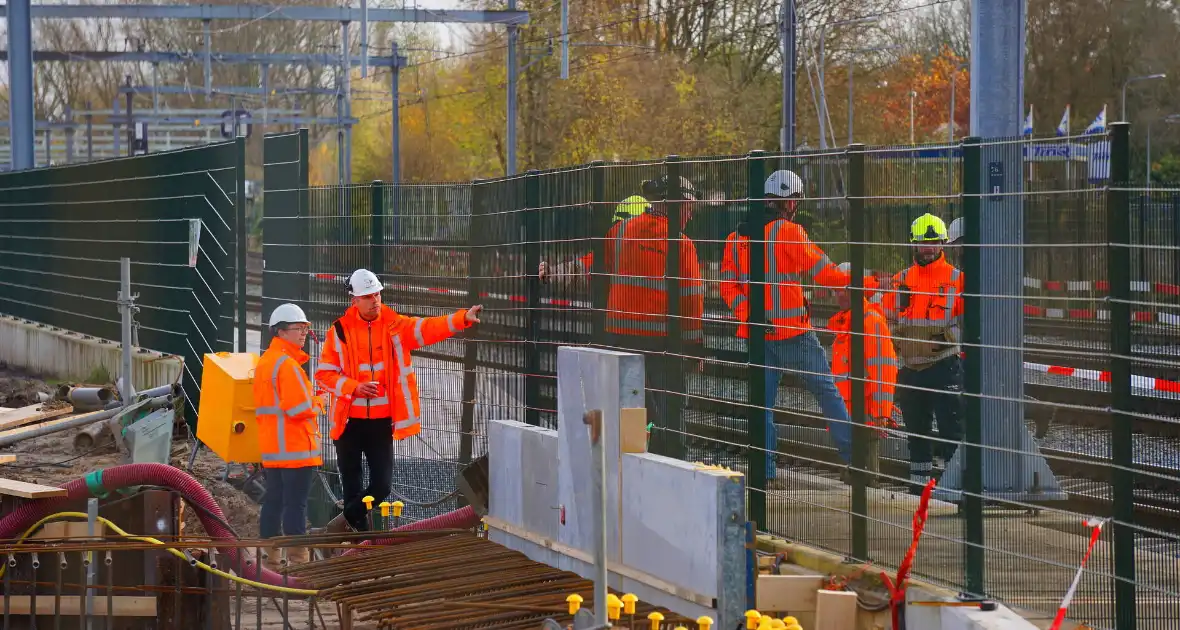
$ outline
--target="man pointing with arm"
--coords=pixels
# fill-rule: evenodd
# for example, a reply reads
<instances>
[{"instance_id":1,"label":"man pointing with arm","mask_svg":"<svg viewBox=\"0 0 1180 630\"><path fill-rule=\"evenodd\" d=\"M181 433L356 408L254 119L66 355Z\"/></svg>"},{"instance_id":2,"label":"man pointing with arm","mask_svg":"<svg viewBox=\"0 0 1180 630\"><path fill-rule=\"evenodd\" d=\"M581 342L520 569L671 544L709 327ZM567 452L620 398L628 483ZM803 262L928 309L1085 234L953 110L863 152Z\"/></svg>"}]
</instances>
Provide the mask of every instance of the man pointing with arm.
<instances>
[{"instance_id":1,"label":"man pointing with arm","mask_svg":"<svg viewBox=\"0 0 1180 630\"><path fill-rule=\"evenodd\" d=\"M373 272L358 268L348 281L353 304L328 330L316 372L316 382L334 396L331 411L331 437L334 441L343 488L344 516L351 527L358 531L367 530L366 508L361 499L367 495L381 501L390 494L392 483L392 442L416 435L420 430L420 404L417 384L410 353L415 349L442 341L479 322L480 305L441 316L424 318L403 316L381 302L382 284ZM369 483L363 487L362 455L369 465Z\"/></svg>"}]
</instances>

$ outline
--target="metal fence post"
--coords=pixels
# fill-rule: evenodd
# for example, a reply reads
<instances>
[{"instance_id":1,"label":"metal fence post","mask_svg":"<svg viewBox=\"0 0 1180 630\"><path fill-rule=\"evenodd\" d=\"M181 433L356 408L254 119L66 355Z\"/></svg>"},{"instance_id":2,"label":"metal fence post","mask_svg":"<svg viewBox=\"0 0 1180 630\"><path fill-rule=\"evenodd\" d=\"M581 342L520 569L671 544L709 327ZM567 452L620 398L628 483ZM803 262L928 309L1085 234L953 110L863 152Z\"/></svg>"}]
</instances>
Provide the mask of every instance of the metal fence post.
<instances>
[{"instance_id":1,"label":"metal fence post","mask_svg":"<svg viewBox=\"0 0 1180 630\"><path fill-rule=\"evenodd\" d=\"M246 177L246 137L237 137L235 141L236 163L235 174L236 190L235 197L236 267L237 307L236 311L237 325L237 337L236 352L246 352L247 346L247 256L249 235L247 225L247 204L245 187Z\"/></svg>"},{"instance_id":2,"label":"metal fence post","mask_svg":"<svg viewBox=\"0 0 1180 630\"><path fill-rule=\"evenodd\" d=\"M374 180L370 186L370 233L369 262L370 270L379 277L385 274L385 220L386 216L385 197L385 184L380 180Z\"/></svg>"},{"instance_id":3,"label":"metal fence post","mask_svg":"<svg viewBox=\"0 0 1180 630\"><path fill-rule=\"evenodd\" d=\"M666 235L665 288L667 299L667 333L665 350L672 359L660 368L666 370L679 370L684 363L684 347L681 305L681 269L682 204L678 202L685 197L680 184L681 165L679 156L670 155L665 158L665 168L668 181L667 194L669 203L665 203L668 226ZM664 431L662 437L660 454L683 460L686 454L686 440L683 423L683 394L674 390L666 396L667 405ZM675 380L680 389L684 389L685 380Z\"/></svg>"},{"instance_id":4,"label":"metal fence post","mask_svg":"<svg viewBox=\"0 0 1180 630\"><path fill-rule=\"evenodd\" d=\"M590 207L592 232L595 236L590 243L593 256L592 272L590 281L592 313L592 341L605 339L605 321L610 278L606 275L605 242L610 226L612 211L605 205L605 161L595 161L590 164L591 196Z\"/></svg>"},{"instance_id":5,"label":"metal fence post","mask_svg":"<svg viewBox=\"0 0 1180 630\"><path fill-rule=\"evenodd\" d=\"M1132 428L1134 420L1131 411L1132 396L1130 363L1131 347L1130 312L1130 202L1127 187L1130 181L1129 122L1116 122L1110 126L1110 180L1107 192L1107 272L1109 281L1111 402L1111 446L1115 588L1115 626L1120 630L1130 630L1136 627L1134 517L1134 485Z\"/></svg>"},{"instance_id":6,"label":"metal fence post","mask_svg":"<svg viewBox=\"0 0 1180 630\"><path fill-rule=\"evenodd\" d=\"M965 278L963 339L965 350L964 373L964 439L962 511L964 518L964 563L966 592L978 595L985 594L985 566L984 543L982 450L982 389L983 359L981 351L982 333L981 290L982 285L981 272L982 251L979 246L981 239L982 148L978 136L964 140L962 167L964 238L964 250L961 255Z\"/></svg>"},{"instance_id":7,"label":"metal fence post","mask_svg":"<svg viewBox=\"0 0 1180 630\"><path fill-rule=\"evenodd\" d=\"M764 187L765 171L765 151L752 151L747 156L747 177L748 183L746 224L750 227L752 235L749 239L748 297L747 338L748 367L747 374L747 435L749 448L747 452L748 482L748 508L749 518L759 530L767 530L766 508L767 460L766 393L765 286L767 253L763 225L765 221L765 202L761 194Z\"/></svg>"},{"instance_id":8,"label":"metal fence post","mask_svg":"<svg viewBox=\"0 0 1180 630\"><path fill-rule=\"evenodd\" d=\"M468 229L467 295L466 304L470 305L479 304L480 279L491 275L485 267L483 245L487 239L483 235L491 229L483 221L485 184L483 180L474 180L471 186L471 211ZM464 333L464 347L463 380L461 398L462 402L459 462L465 464L470 462L473 454L475 402L477 391L477 372L479 343L473 340L479 335L479 328Z\"/></svg>"},{"instance_id":9,"label":"metal fence post","mask_svg":"<svg viewBox=\"0 0 1180 630\"><path fill-rule=\"evenodd\" d=\"M526 407L526 423L536 426L540 425L540 388L541 382L540 369L540 332L541 324L540 301L540 282L536 273L540 260L540 171L531 170L526 173L525 182L525 213L524 217L525 237L525 266L527 281L527 323L529 343L526 347L525 399Z\"/></svg>"},{"instance_id":10,"label":"metal fence post","mask_svg":"<svg viewBox=\"0 0 1180 630\"><path fill-rule=\"evenodd\" d=\"M848 184L846 191L849 206L848 223L850 275L849 297L850 301L850 420L853 428L851 514L852 556L860 562L869 558L866 484L867 480L868 440L872 439L872 428L864 426L867 411L865 407L866 374L865 365L865 298L864 287L865 259L865 161L864 144L853 144L847 148L848 168Z\"/></svg>"}]
</instances>

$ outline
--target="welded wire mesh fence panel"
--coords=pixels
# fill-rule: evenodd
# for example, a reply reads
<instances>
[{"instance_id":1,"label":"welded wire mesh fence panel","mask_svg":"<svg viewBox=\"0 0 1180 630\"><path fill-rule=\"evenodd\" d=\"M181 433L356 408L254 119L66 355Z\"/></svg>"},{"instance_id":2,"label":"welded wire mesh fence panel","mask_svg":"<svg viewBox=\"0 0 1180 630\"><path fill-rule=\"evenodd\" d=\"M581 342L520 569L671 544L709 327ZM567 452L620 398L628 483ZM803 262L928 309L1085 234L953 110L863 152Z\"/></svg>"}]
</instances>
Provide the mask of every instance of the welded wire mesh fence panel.
<instances>
[{"instance_id":1,"label":"welded wire mesh fence panel","mask_svg":"<svg viewBox=\"0 0 1180 630\"><path fill-rule=\"evenodd\" d=\"M218 185L236 167L232 145L214 145L200 149L11 174L0 175L0 267L3 271L0 311L22 318L110 340L120 339L120 316L116 304L119 282L119 257L132 258L132 291L139 294L135 343L143 347L184 357L183 385L192 412L187 420L195 422L203 354L225 348L227 324L220 305L227 286L232 291L232 277L224 270L233 247L234 217L232 202ZM89 374L68 374L75 379L98 378ZM162 385L137 383L137 387Z\"/></svg>"}]
</instances>

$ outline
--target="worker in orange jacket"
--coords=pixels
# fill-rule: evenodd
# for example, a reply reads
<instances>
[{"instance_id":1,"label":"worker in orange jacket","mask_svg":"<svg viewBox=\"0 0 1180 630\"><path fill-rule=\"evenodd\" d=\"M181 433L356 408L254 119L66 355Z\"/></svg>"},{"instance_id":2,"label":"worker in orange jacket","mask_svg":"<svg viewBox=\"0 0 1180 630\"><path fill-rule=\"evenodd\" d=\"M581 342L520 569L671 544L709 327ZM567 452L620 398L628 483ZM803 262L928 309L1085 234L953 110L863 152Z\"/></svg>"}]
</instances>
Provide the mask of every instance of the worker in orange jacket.
<instances>
[{"instance_id":1,"label":"worker in orange jacket","mask_svg":"<svg viewBox=\"0 0 1180 630\"><path fill-rule=\"evenodd\" d=\"M366 508L361 499L368 495L381 502L392 490L392 442L416 435L421 430L419 393L410 353L417 348L443 341L479 322L480 305L435 317L410 317L399 314L381 302L382 284L373 272L358 268L348 281L353 304L328 330L315 375L318 384L333 395L331 411L331 437L334 442L343 489L344 517L354 530L367 530ZM362 455L369 465L369 480L367 487L363 485Z\"/></svg>"},{"instance_id":2,"label":"worker in orange jacket","mask_svg":"<svg viewBox=\"0 0 1180 630\"><path fill-rule=\"evenodd\" d=\"M684 445L680 420L685 384L685 357L669 352L668 334L670 329L669 298L666 288L670 204L679 203L679 309L678 320L687 355L699 355L703 346L703 310L705 289L695 243L682 231L693 216L693 204L699 197L690 179L679 177L675 185L666 175L643 183L644 196L648 200L638 213L615 223L607 234L604 248L605 270L609 278L604 342L607 346L644 353L646 401L653 418L653 426L664 430L652 439L652 451L675 457L682 456ZM694 370L702 369L703 361L692 361ZM538 273L543 280L548 273L543 264Z\"/></svg>"},{"instance_id":3,"label":"worker in orange jacket","mask_svg":"<svg viewBox=\"0 0 1180 630\"><path fill-rule=\"evenodd\" d=\"M812 327L803 290L804 283L835 287L848 286L850 276L836 267L823 251L811 241L803 228L793 221L804 193L803 180L791 170L780 170L771 174L763 184L769 219L763 226L740 225L726 240L721 268L721 296L740 322L737 332L739 338L749 338L749 238L760 233L767 243L765 297L766 328L758 332L766 337L766 435L767 479L773 482L777 476L774 454L778 445L773 415L782 370L796 371L804 385L817 399L840 457L847 464L851 458L851 427L845 406L834 383L826 355Z\"/></svg>"},{"instance_id":4,"label":"worker in orange jacket","mask_svg":"<svg viewBox=\"0 0 1180 630\"><path fill-rule=\"evenodd\" d=\"M893 276L892 290L883 297L883 310L897 336L896 345L902 365L898 378L898 402L908 434L911 492L919 493L933 473L933 456L938 455L946 462L950 461L961 438L961 397L964 376L960 354L960 330L963 311L963 274L947 260L943 249L948 240L948 231L944 221L931 214L923 214L910 225L914 264ZM938 428L938 444L932 447L930 438L935 420Z\"/></svg>"},{"instance_id":5,"label":"worker in orange jacket","mask_svg":"<svg viewBox=\"0 0 1180 630\"><path fill-rule=\"evenodd\" d=\"M321 399L314 395L310 379L301 367L310 357L302 350L311 325L301 308L290 303L280 305L270 314L269 325L273 335L268 348L262 355L255 369L253 392L261 462L265 471L266 491L260 515L259 531L261 539L272 538L282 533L289 536L306 534L308 493L317 467L322 464L317 417L323 406ZM307 547L290 548L291 563L308 562ZM265 563L272 568L278 567L278 557L271 548Z\"/></svg>"},{"instance_id":6,"label":"worker in orange jacket","mask_svg":"<svg viewBox=\"0 0 1180 630\"><path fill-rule=\"evenodd\" d=\"M898 362L887 321L875 291L878 285L877 279L866 277L865 284L863 328L864 340L863 353L865 381L864 392L865 402L864 409L866 425L878 428L865 434L869 437L866 470L874 474L879 473L879 438L884 436L883 428L896 427L893 417L894 398L898 369ZM850 417L852 412L851 348L852 334L851 290L836 290L840 311L829 320L828 329L836 335L832 347L832 373ZM846 273L850 270L850 263L842 263L839 268Z\"/></svg>"}]
</instances>

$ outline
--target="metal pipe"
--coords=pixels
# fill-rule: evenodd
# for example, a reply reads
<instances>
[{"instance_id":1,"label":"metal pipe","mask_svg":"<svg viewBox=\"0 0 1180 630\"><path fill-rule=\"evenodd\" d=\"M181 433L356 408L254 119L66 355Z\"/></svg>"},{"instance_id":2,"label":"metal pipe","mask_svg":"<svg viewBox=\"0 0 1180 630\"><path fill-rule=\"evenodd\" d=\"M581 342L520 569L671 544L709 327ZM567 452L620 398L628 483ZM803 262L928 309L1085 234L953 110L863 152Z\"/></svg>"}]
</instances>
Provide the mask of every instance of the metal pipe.
<instances>
[{"instance_id":1,"label":"metal pipe","mask_svg":"<svg viewBox=\"0 0 1180 630\"><path fill-rule=\"evenodd\" d=\"M130 261L129 257L120 257L120 283L119 308L122 316L121 321L122 369L120 394L123 401L128 404L134 398L135 392L133 384L132 339L134 298L131 294ZM129 101L128 112L130 117L130 99Z\"/></svg>"},{"instance_id":2,"label":"metal pipe","mask_svg":"<svg viewBox=\"0 0 1180 630\"><path fill-rule=\"evenodd\" d=\"M86 412L100 410L104 409L113 397L112 391L105 387L73 387L68 390L65 399L73 406L75 411L82 412Z\"/></svg>"},{"instance_id":3,"label":"metal pipe","mask_svg":"<svg viewBox=\"0 0 1180 630\"><path fill-rule=\"evenodd\" d=\"M519 67L517 58L518 36L519 32L517 24L509 24L508 28L506 107L507 128L506 135L506 175L515 175L517 170L516 138L517 134L517 87ZM517 4L516 0L508 0L507 4L510 11L516 10Z\"/></svg>"},{"instance_id":4,"label":"metal pipe","mask_svg":"<svg viewBox=\"0 0 1180 630\"><path fill-rule=\"evenodd\" d=\"M400 67L398 63L398 42L391 42L392 53L391 82L391 99L392 103L391 120L391 142L392 182L395 186L400 183L400 100L399 96L400 82ZM394 202L397 203L398 195L396 187L394 193ZM396 205L394 211L395 223L397 219L398 210Z\"/></svg>"},{"instance_id":5,"label":"metal pipe","mask_svg":"<svg viewBox=\"0 0 1180 630\"><path fill-rule=\"evenodd\" d=\"M567 81L569 77L569 50L570 46L569 35L569 0L561 0L561 63L560 78Z\"/></svg>"},{"instance_id":6,"label":"metal pipe","mask_svg":"<svg viewBox=\"0 0 1180 630\"><path fill-rule=\"evenodd\" d=\"M595 409L586 412L582 420L588 426L591 444L591 462L596 508L594 547L595 565L594 596L594 612L596 622L605 622L607 618L607 602L608 582L607 549L608 544L607 527L606 460L602 437L604 427L602 410Z\"/></svg>"},{"instance_id":7,"label":"metal pipe","mask_svg":"<svg viewBox=\"0 0 1180 630\"><path fill-rule=\"evenodd\" d=\"M0 436L0 447L17 443L29 439L81 427L113 417L122 411L123 406L113 409L93 412L80 415L59 423L44 423L33 426L25 430L10 433L4 436Z\"/></svg>"},{"instance_id":8,"label":"metal pipe","mask_svg":"<svg viewBox=\"0 0 1180 630\"><path fill-rule=\"evenodd\" d=\"M782 65L781 71L782 79L781 112L782 118L782 128L780 132L780 151L785 153L795 150L796 122L796 102L797 61L796 54L797 22L795 0L783 0L781 4L780 19L780 30Z\"/></svg>"},{"instance_id":9,"label":"metal pipe","mask_svg":"<svg viewBox=\"0 0 1180 630\"><path fill-rule=\"evenodd\" d=\"M31 0L8 0L6 23L8 35L8 47L10 51L8 66L10 109L9 114L12 150L11 157L13 171L34 168L35 130L31 12Z\"/></svg>"},{"instance_id":10,"label":"metal pipe","mask_svg":"<svg viewBox=\"0 0 1180 630\"><path fill-rule=\"evenodd\" d=\"M205 96L208 98L212 96L212 76L211 41L210 20L206 19L202 21L203 39Z\"/></svg>"}]
</instances>

